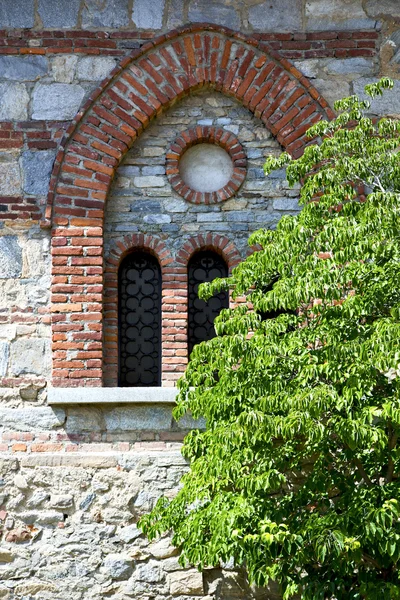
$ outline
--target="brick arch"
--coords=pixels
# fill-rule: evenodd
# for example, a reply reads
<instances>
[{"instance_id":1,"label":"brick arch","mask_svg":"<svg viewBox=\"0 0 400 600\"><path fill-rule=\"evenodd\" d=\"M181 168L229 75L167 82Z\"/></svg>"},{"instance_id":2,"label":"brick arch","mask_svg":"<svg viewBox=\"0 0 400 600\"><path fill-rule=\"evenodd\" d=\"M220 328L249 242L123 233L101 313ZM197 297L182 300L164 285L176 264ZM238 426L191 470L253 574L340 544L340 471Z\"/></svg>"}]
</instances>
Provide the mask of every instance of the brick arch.
<instances>
[{"instance_id":1,"label":"brick arch","mask_svg":"<svg viewBox=\"0 0 400 600\"><path fill-rule=\"evenodd\" d=\"M216 25L196 24L160 36L125 58L91 95L77 114L61 144L54 165L43 227L52 227L53 274L57 283L63 285L64 293L53 296L53 347L60 359L54 359L53 386L102 386L102 372L97 366L102 360L102 288L103 266L102 257L104 212L106 199L114 174L123 157L152 119L190 91L207 86L233 96L261 120L288 152L295 156L300 154L306 142L305 133L311 124L323 118L332 118L333 114L323 97L291 63L266 47L262 42Z\"/></svg>"},{"instance_id":2,"label":"brick arch","mask_svg":"<svg viewBox=\"0 0 400 600\"><path fill-rule=\"evenodd\" d=\"M118 269L125 256L134 250L145 250L155 256L160 265L162 277L162 313L168 312L171 297L169 276L173 259L166 245L161 239L154 235L139 233L130 235L125 235L119 240L115 241L110 249L104 257L104 282L103 305L103 358L102 371L103 385L107 387L117 386L118 358ZM171 335L168 331L168 322L163 318L162 323L162 346L164 351L171 340Z\"/></svg>"},{"instance_id":3,"label":"brick arch","mask_svg":"<svg viewBox=\"0 0 400 600\"><path fill-rule=\"evenodd\" d=\"M192 256L199 251L204 250L213 250L222 256L227 264L230 273L242 258L233 242L226 237L218 234L208 233L205 235L199 234L190 238L183 246L178 253L176 257L176 262L185 269L185 273L187 274L187 266Z\"/></svg>"}]
</instances>

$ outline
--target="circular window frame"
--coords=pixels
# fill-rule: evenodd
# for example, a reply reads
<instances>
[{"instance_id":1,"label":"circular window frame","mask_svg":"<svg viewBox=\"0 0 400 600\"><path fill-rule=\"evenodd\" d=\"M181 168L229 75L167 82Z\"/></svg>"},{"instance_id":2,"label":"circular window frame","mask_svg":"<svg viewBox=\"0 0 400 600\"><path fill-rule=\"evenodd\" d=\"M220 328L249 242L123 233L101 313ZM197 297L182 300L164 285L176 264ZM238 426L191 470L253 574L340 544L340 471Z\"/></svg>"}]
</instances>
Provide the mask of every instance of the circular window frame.
<instances>
[{"instance_id":1,"label":"circular window frame","mask_svg":"<svg viewBox=\"0 0 400 600\"><path fill-rule=\"evenodd\" d=\"M166 174L173 189L182 197L189 202L196 204L215 204L231 198L241 186L246 176L247 170L247 158L243 147L239 140L232 132L218 127L197 125L184 131L178 136L170 147L166 155ZM225 150L231 158L233 166L233 171L230 179L224 186L214 192L203 192L192 189L183 181L179 168L179 162L184 153L192 146L203 143L207 143L219 146Z\"/></svg>"}]
</instances>

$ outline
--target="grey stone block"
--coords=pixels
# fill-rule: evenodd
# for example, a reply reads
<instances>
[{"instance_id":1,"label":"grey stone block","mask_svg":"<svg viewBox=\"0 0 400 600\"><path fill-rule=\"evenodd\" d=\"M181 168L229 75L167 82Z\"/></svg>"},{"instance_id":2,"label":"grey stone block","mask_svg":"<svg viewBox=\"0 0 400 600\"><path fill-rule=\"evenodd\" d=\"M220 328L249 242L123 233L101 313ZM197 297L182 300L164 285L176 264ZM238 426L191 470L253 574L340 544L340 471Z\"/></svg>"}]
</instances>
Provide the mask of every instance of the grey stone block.
<instances>
[{"instance_id":1,"label":"grey stone block","mask_svg":"<svg viewBox=\"0 0 400 600\"><path fill-rule=\"evenodd\" d=\"M150 214L145 216L143 220L145 223L152 224L168 224L171 222L171 218L169 215L163 214Z\"/></svg>"},{"instance_id":2,"label":"grey stone block","mask_svg":"<svg viewBox=\"0 0 400 600\"><path fill-rule=\"evenodd\" d=\"M234 29L240 29L240 18L238 12L234 7L225 5L221 2L214 2L210 3L209 0L192 0L189 6L189 20L195 22L209 22L219 24Z\"/></svg>"},{"instance_id":3,"label":"grey stone block","mask_svg":"<svg viewBox=\"0 0 400 600\"><path fill-rule=\"evenodd\" d=\"M77 77L79 80L94 81L99 81L108 76L116 64L116 60L111 57L84 57L79 60L77 68Z\"/></svg>"},{"instance_id":4,"label":"grey stone block","mask_svg":"<svg viewBox=\"0 0 400 600\"><path fill-rule=\"evenodd\" d=\"M392 34L388 40L384 43L385 51L390 48L393 55L390 61L390 64L400 64L400 29L396 29Z\"/></svg>"},{"instance_id":5,"label":"grey stone block","mask_svg":"<svg viewBox=\"0 0 400 600\"><path fill-rule=\"evenodd\" d=\"M350 84L342 79L331 79L333 78L325 79L315 79L313 82L316 88L330 105L332 108L335 101L339 99L350 95Z\"/></svg>"},{"instance_id":6,"label":"grey stone block","mask_svg":"<svg viewBox=\"0 0 400 600\"><path fill-rule=\"evenodd\" d=\"M241 231L239 232L248 231L249 229L249 225L245 223L235 223L235 222L230 224L231 230L232 231Z\"/></svg>"},{"instance_id":7,"label":"grey stone block","mask_svg":"<svg viewBox=\"0 0 400 600\"><path fill-rule=\"evenodd\" d=\"M72 28L77 25L78 15L80 4L80 0L38 0L38 13L45 28L55 28L59 29L66 28Z\"/></svg>"},{"instance_id":8,"label":"grey stone block","mask_svg":"<svg viewBox=\"0 0 400 600\"><path fill-rule=\"evenodd\" d=\"M169 430L172 420L171 409L167 407L138 406L136 407L117 407L105 412L105 418L106 426L108 431L124 431L151 430Z\"/></svg>"},{"instance_id":9,"label":"grey stone block","mask_svg":"<svg viewBox=\"0 0 400 600\"><path fill-rule=\"evenodd\" d=\"M47 375L49 368L49 341L41 338L32 338L26 339L20 338L13 342L11 348L11 352L10 369L13 374L17 376L26 374Z\"/></svg>"},{"instance_id":10,"label":"grey stone block","mask_svg":"<svg viewBox=\"0 0 400 600\"><path fill-rule=\"evenodd\" d=\"M378 97L372 100L370 97L365 94L364 89L365 85L376 82L376 79L372 78L360 78L354 82L354 93L364 99L370 101L371 105L369 111L370 113L381 116L386 115L393 115L400 116L400 81L395 80L393 89L384 93L383 97Z\"/></svg>"},{"instance_id":11,"label":"grey stone block","mask_svg":"<svg viewBox=\"0 0 400 600\"><path fill-rule=\"evenodd\" d=\"M19 56L0 56L0 78L17 81L34 81L47 74L48 70L48 59L42 56L27 56L23 57Z\"/></svg>"},{"instance_id":12,"label":"grey stone block","mask_svg":"<svg viewBox=\"0 0 400 600\"><path fill-rule=\"evenodd\" d=\"M139 199L130 205L130 210L133 212L150 212L155 213L161 211L161 205L159 201Z\"/></svg>"},{"instance_id":13,"label":"grey stone block","mask_svg":"<svg viewBox=\"0 0 400 600\"><path fill-rule=\"evenodd\" d=\"M0 29L7 28L30 28L34 26L34 0L2 0L0 3Z\"/></svg>"},{"instance_id":14,"label":"grey stone block","mask_svg":"<svg viewBox=\"0 0 400 600\"><path fill-rule=\"evenodd\" d=\"M164 187L165 183L165 182L163 177L153 176L144 176L140 177L135 177L134 180L134 185L137 187L143 188L152 187Z\"/></svg>"},{"instance_id":15,"label":"grey stone block","mask_svg":"<svg viewBox=\"0 0 400 600\"><path fill-rule=\"evenodd\" d=\"M178 548L174 547L171 543L170 538L163 538L156 542L151 544L148 549L152 556L158 559L162 559L169 558L178 554L179 552Z\"/></svg>"},{"instance_id":16,"label":"grey stone block","mask_svg":"<svg viewBox=\"0 0 400 600\"><path fill-rule=\"evenodd\" d=\"M296 31L302 28L302 0L279 0L279 2L272 2L268 0L249 8L249 21L255 30L268 31Z\"/></svg>"},{"instance_id":17,"label":"grey stone block","mask_svg":"<svg viewBox=\"0 0 400 600\"><path fill-rule=\"evenodd\" d=\"M197 221L200 223L205 222L203 223L214 222L220 222L224 219L221 213L212 213L204 212L206 213L201 213L197 215Z\"/></svg>"},{"instance_id":18,"label":"grey stone block","mask_svg":"<svg viewBox=\"0 0 400 600\"><path fill-rule=\"evenodd\" d=\"M1 324L0 327L0 338L9 341L15 339L16 335L16 324ZM1 271L1 266L0 268L0 273Z\"/></svg>"},{"instance_id":19,"label":"grey stone block","mask_svg":"<svg viewBox=\"0 0 400 600\"><path fill-rule=\"evenodd\" d=\"M0 83L0 121L26 120L28 116L28 109L29 97L25 85L21 83Z\"/></svg>"},{"instance_id":20,"label":"grey stone block","mask_svg":"<svg viewBox=\"0 0 400 600\"><path fill-rule=\"evenodd\" d=\"M45 490L38 489L33 493L31 497L27 502L27 507L30 508L36 508L40 506L44 501L48 500L49 496L49 492Z\"/></svg>"},{"instance_id":21,"label":"grey stone block","mask_svg":"<svg viewBox=\"0 0 400 600\"><path fill-rule=\"evenodd\" d=\"M348 75L350 74L359 76L366 75L372 75L375 70L375 60L361 57L354 57L356 58L340 59L334 59L327 61L324 70L330 75Z\"/></svg>"},{"instance_id":22,"label":"grey stone block","mask_svg":"<svg viewBox=\"0 0 400 600\"><path fill-rule=\"evenodd\" d=\"M185 413L182 417L177 423L180 429L184 430L199 429L206 429L206 420L202 417L195 419L193 418L190 413Z\"/></svg>"},{"instance_id":23,"label":"grey stone block","mask_svg":"<svg viewBox=\"0 0 400 600\"><path fill-rule=\"evenodd\" d=\"M256 168L252 167L254 168L249 168L248 171L247 175L249 179L264 179L265 176L262 168Z\"/></svg>"},{"instance_id":24,"label":"grey stone block","mask_svg":"<svg viewBox=\"0 0 400 600\"><path fill-rule=\"evenodd\" d=\"M60 509L72 507L74 502L73 496L69 494L52 494L50 498L50 502L49 503L52 508L58 508Z\"/></svg>"},{"instance_id":25,"label":"grey stone block","mask_svg":"<svg viewBox=\"0 0 400 600\"><path fill-rule=\"evenodd\" d=\"M125 223L126 224L121 224L116 226L115 229L116 232L138 232L139 230L138 226L133 224Z\"/></svg>"},{"instance_id":26,"label":"grey stone block","mask_svg":"<svg viewBox=\"0 0 400 600\"><path fill-rule=\"evenodd\" d=\"M0 376L5 376L7 371L8 362L9 354L9 344L6 342L0 342Z\"/></svg>"},{"instance_id":27,"label":"grey stone block","mask_svg":"<svg viewBox=\"0 0 400 600\"><path fill-rule=\"evenodd\" d=\"M178 595L185 594L183 595L203 594L203 575L196 570L192 569L191 570L174 572L169 575L170 593L173 595Z\"/></svg>"},{"instance_id":28,"label":"grey stone block","mask_svg":"<svg viewBox=\"0 0 400 600\"><path fill-rule=\"evenodd\" d=\"M55 156L55 152L49 151L26 151L22 153L21 164L23 172L23 188L26 193L38 196L43 195L47 195L50 178Z\"/></svg>"},{"instance_id":29,"label":"grey stone block","mask_svg":"<svg viewBox=\"0 0 400 600\"><path fill-rule=\"evenodd\" d=\"M96 494L92 493L86 495L79 505L79 509L85 511L91 506L94 501L96 497Z\"/></svg>"},{"instance_id":30,"label":"grey stone block","mask_svg":"<svg viewBox=\"0 0 400 600\"><path fill-rule=\"evenodd\" d=\"M261 158L262 156L262 150L258 148L249 148L246 150L247 156L250 159Z\"/></svg>"},{"instance_id":31,"label":"grey stone block","mask_svg":"<svg viewBox=\"0 0 400 600\"><path fill-rule=\"evenodd\" d=\"M107 570L110 577L114 580L125 580L129 578L133 571L133 560L128 557L124 556L120 554L110 554L105 558L104 565L105 569Z\"/></svg>"},{"instance_id":32,"label":"grey stone block","mask_svg":"<svg viewBox=\"0 0 400 600\"><path fill-rule=\"evenodd\" d=\"M234 211L226 213L226 217L227 221L232 222L249 222L253 220L253 213L250 211Z\"/></svg>"},{"instance_id":33,"label":"grey stone block","mask_svg":"<svg viewBox=\"0 0 400 600\"><path fill-rule=\"evenodd\" d=\"M86 0L83 7L82 14L82 24L83 28L94 28L101 27L118 28L123 27L129 24L128 8L129 0L102 0L100 3L99 0Z\"/></svg>"},{"instance_id":34,"label":"grey stone block","mask_svg":"<svg viewBox=\"0 0 400 600\"><path fill-rule=\"evenodd\" d=\"M171 232L177 233L178 232L180 228L179 225L175 224L171 223L173 224L163 224L160 231L172 233Z\"/></svg>"},{"instance_id":35,"label":"grey stone block","mask_svg":"<svg viewBox=\"0 0 400 600\"><path fill-rule=\"evenodd\" d=\"M285 211L299 211L300 207L297 199L285 198L278 198L273 200L273 208L274 210Z\"/></svg>"},{"instance_id":36,"label":"grey stone block","mask_svg":"<svg viewBox=\"0 0 400 600\"><path fill-rule=\"evenodd\" d=\"M151 461L156 461L157 467L174 467L186 469L188 463L181 454L179 450L172 451L170 450L165 450L163 451L152 451L148 456L147 461L151 457ZM139 467L142 460L142 455L139 453L125 453L120 456L118 463L126 470L136 472Z\"/></svg>"},{"instance_id":37,"label":"grey stone block","mask_svg":"<svg viewBox=\"0 0 400 600\"><path fill-rule=\"evenodd\" d=\"M156 157L161 156L165 154L165 147L154 146L152 147L145 147L143 150L143 156L146 157Z\"/></svg>"},{"instance_id":38,"label":"grey stone block","mask_svg":"<svg viewBox=\"0 0 400 600\"><path fill-rule=\"evenodd\" d=\"M368 17L362 5L362 0L353 0L349 2L349 0L308 0L305 5L306 28L312 30L330 30L373 29L376 24L375 20Z\"/></svg>"},{"instance_id":39,"label":"grey stone block","mask_svg":"<svg viewBox=\"0 0 400 600\"><path fill-rule=\"evenodd\" d=\"M22 250L18 242L17 236L2 236L0 239L0 279L15 278L20 276L22 271Z\"/></svg>"},{"instance_id":40,"label":"grey stone block","mask_svg":"<svg viewBox=\"0 0 400 600\"><path fill-rule=\"evenodd\" d=\"M39 84L35 89L33 93L32 104L32 119L37 120L68 120L73 118L78 110L81 104L85 94L85 90L80 85L76 85L59 83L54 83L50 84Z\"/></svg>"},{"instance_id":41,"label":"grey stone block","mask_svg":"<svg viewBox=\"0 0 400 600\"><path fill-rule=\"evenodd\" d=\"M25 409L19 408L14 409L10 408L0 408L0 422L4 428L8 428L12 431L28 431L53 429L62 426L65 421L65 411L60 408L53 409L49 407L34 407Z\"/></svg>"},{"instance_id":42,"label":"grey stone block","mask_svg":"<svg viewBox=\"0 0 400 600\"><path fill-rule=\"evenodd\" d=\"M118 538L125 542L126 543L130 543L142 535L142 531L138 528L136 524L132 524L122 528L117 534Z\"/></svg>"},{"instance_id":43,"label":"grey stone block","mask_svg":"<svg viewBox=\"0 0 400 600\"><path fill-rule=\"evenodd\" d=\"M44 525L54 525L58 523L63 521L63 513L55 511L31 511L27 512L19 513L18 517L24 522L31 525L35 524Z\"/></svg>"},{"instance_id":44,"label":"grey stone block","mask_svg":"<svg viewBox=\"0 0 400 600\"><path fill-rule=\"evenodd\" d=\"M165 173L165 167L161 166L149 166L147 167L143 167L142 172L143 175L164 175Z\"/></svg>"},{"instance_id":45,"label":"grey stone block","mask_svg":"<svg viewBox=\"0 0 400 600\"><path fill-rule=\"evenodd\" d=\"M60 56L56 56L51 59L51 73L53 78L55 82L62 83L71 83L75 76L76 67L78 60L78 56L74 55L62 55Z\"/></svg>"},{"instance_id":46,"label":"grey stone block","mask_svg":"<svg viewBox=\"0 0 400 600\"><path fill-rule=\"evenodd\" d=\"M175 198L168 198L166 202L166 209L168 212L177 213L183 213L188 211L188 203L183 200L182 200Z\"/></svg>"},{"instance_id":47,"label":"grey stone block","mask_svg":"<svg viewBox=\"0 0 400 600\"><path fill-rule=\"evenodd\" d=\"M2 195L11 196L19 196L21 193L21 177L19 165L14 155L3 154L3 156L0 155L0 187Z\"/></svg>"},{"instance_id":48,"label":"grey stone block","mask_svg":"<svg viewBox=\"0 0 400 600\"><path fill-rule=\"evenodd\" d=\"M399 4L398 0L379 0L378 2L375 0L366 0L365 7L366 14L370 17L380 17L393 18L397 20L399 16Z\"/></svg>"},{"instance_id":49,"label":"grey stone block","mask_svg":"<svg viewBox=\"0 0 400 600\"><path fill-rule=\"evenodd\" d=\"M121 175L125 177L135 176L140 175L140 167L128 165L121 165L118 169L117 177Z\"/></svg>"},{"instance_id":50,"label":"grey stone block","mask_svg":"<svg viewBox=\"0 0 400 600\"><path fill-rule=\"evenodd\" d=\"M184 0L170 0L168 8L167 23L167 29L173 29L181 25L184 21L183 13L184 5Z\"/></svg>"},{"instance_id":51,"label":"grey stone block","mask_svg":"<svg viewBox=\"0 0 400 600\"><path fill-rule=\"evenodd\" d=\"M76 453L68 454L56 453L58 454L33 454L22 457L20 462L22 467L35 467L39 466L50 467L55 467L59 466L68 467L97 468L111 468L117 466L117 457L101 454L95 454L85 455ZM29 430L22 429L22 431L27 431ZM1 416L1 409L0 411L0 418Z\"/></svg>"},{"instance_id":52,"label":"grey stone block","mask_svg":"<svg viewBox=\"0 0 400 600\"><path fill-rule=\"evenodd\" d=\"M319 69L324 62L324 59L306 59L302 60L296 60L292 62L298 70L308 78L312 79L317 78L319 73Z\"/></svg>"},{"instance_id":53,"label":"grey stone block","mask_svg":"<svg viewBox=\"0 0 400 600\"><path fill-rule=\"evenodd\" d=\"M161 581L163 576L160 566L156 561L151 560L145 564L139 564L135 571L135 578L140 581L143 581L149 583L157 583Z\"/></svg>"},{"instance_id":54,"label":"grey stone block","mask_svg":"<svg viewBox=\"0 0 400 600\"><path fill-rule=\"evenodd\" d=\"M224 126L224 129L233 133L236 135L238 135L239 131L239 126L237 125L232 124Z\"/></svg>"},{"instance_id":55,"label":"grey stone block","mask_svg":"<svg viewBox=\"0 0 400 600\"><path fill-rule=\"evenodd\" d=\"M165 5L165 0L152 0L150 3L149 0L134 0L132 15L132 19L136 25L137 28L148 29L161 29L163 22L163 16Z\"/></svg>"},{"instance_id":56,"label":"grey stone block","mask_svg":"<svg viewBox=\"0 0 400 600\"><path fill-rule=\"evenodd\" d=\"M92 431L92 432L104 430L105 427L101 411L94 407L87 408L83 407L77 407L75 408L69 408L67 416L66 431L74 433Z\"/></svg>"}]
</instances>

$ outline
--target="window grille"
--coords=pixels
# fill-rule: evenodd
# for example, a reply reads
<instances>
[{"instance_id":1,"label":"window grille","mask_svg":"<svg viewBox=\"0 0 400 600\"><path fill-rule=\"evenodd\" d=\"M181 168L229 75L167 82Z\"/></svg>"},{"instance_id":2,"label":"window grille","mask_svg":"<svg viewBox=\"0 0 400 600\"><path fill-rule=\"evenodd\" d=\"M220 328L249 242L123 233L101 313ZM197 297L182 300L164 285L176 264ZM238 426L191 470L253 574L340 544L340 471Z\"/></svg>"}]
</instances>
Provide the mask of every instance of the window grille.
<instances>
[{"instance_id":1,"label":"window grille","mask_svg":"<svg viewBox=\"0 0 400 600\"><path fill-rule=\"evenodd\" d=\"M157 259L150 254L142 251L136 251L126 256L122 262L119 271L119 308L118 312L119 322L119 387L161 386L161 271Z\"/></svg>"},{"instance_id":2,"label":"window grille","mask_svg":"<svg viewBox=\"0 0 400 600\"><path fill-rule=\"evenodd\" d=\"M223 258L216 253L208 250L196 253L189 262L188 269L188 345L189 355L196 344L202 341L211 339L215 336L214 321L222 309L229 307L229 292L222 291L211 298L206 302L198 298L198 289L200 284L204 282L209 282L218 277L226 277L228 274L228 268Z\"/></svg>"}]
</instances>

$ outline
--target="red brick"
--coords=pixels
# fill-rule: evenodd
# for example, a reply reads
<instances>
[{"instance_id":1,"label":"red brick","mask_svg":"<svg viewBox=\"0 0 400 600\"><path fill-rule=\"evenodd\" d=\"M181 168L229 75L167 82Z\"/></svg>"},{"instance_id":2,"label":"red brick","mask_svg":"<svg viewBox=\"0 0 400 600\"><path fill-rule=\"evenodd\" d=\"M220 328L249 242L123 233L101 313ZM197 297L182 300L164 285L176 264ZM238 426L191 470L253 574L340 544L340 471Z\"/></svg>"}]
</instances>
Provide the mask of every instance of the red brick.
<instances>
[{"instance_id":1,"label":"red brick","mask_svg":"<svg viewBox=\"0 0 400 600\"><path fill-rule=\"evenodd\" d=\"M13 444L12 447L12 452L26 452L27 450L27 445L24 443L20 443L16 444Z\"/></svg>"},{"instance_id":2,"label":"red brick","mask_svg":"<svg viewBox=\"0 0 400 600\"><path fill-rule=\"evenodd\" d=\"M31 445L31 451L34 452L57 452L62 450L62 444L46 443L48 444L42 443L35 443Z\"/></svg>"}]
</instances>

